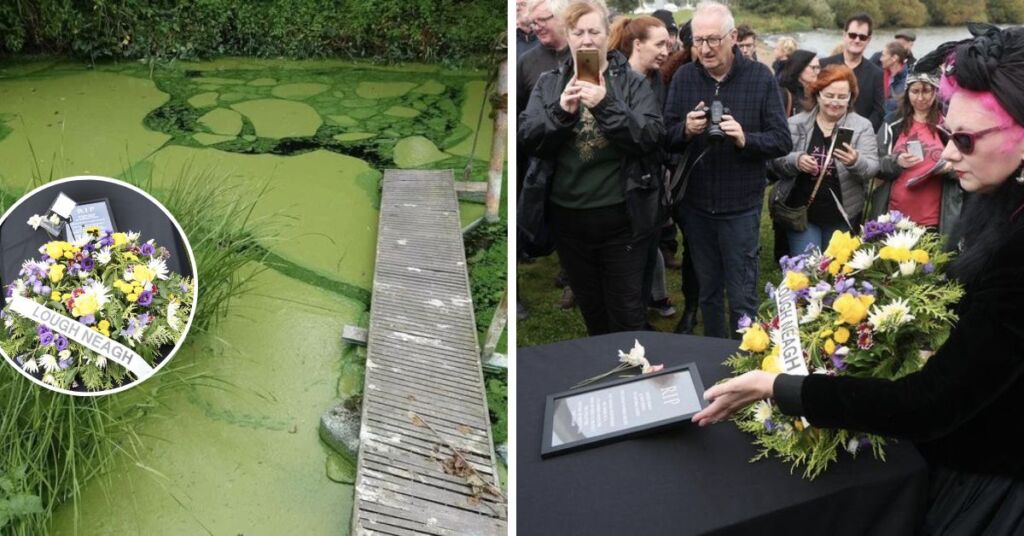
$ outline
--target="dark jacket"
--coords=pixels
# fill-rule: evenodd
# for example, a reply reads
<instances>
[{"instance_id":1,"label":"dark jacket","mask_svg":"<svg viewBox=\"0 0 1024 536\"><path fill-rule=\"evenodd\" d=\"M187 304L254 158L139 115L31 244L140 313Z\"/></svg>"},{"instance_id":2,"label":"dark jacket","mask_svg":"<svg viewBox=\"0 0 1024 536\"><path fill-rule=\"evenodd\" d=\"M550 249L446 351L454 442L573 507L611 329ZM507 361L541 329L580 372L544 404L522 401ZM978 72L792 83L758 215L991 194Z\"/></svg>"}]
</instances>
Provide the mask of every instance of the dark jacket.
<instances>
[{"instance_id":1,"label":"dark jacket","mask_svg":"<svg viewBox=\"0 0 1024 536\"><path fill-rule=\"evenodd\" d=\"M767 161L786 154L792 149L792 143L777 82L766 65L746 60L735 46L733 67L721 82L715 81L699 62L682 65L672 78L665 107L665 120L669 136L668 145L670 151L681 152L691 145L688 162L690 166L704 150L709 150L693 167L682 202L686 205L711 213L726 213L742 211L761 205L763 201ZM686 141L684 132L686 116L701 100L709 107L716 95L744 130L746 145L740 150L730 138L719 144L711 144L706 133Z\"/></svg>"},{"instance_id":2,"label":"dark jacket","mask_svg":"<svg viewBox=\"0 0 1024 536\"><path fill-rule=\"evenodd\" d=\"M656 99L646 78L632 70L621 53L612 50L608 57L609 64L605 73L606 97L591 112L604 136L624 155L621 166L622 186L635 237L642 237L659 227L663 222L666 211L662 205L663 183L659 153L663 143L664 127ZM560 150L580 119L580 112L569 114L560 107L560 96L575 71L570 57L556 69L542 75L529 99L528 107L518 118L518 136L526 150L533 156L525 177L518 208L518 226L532 238L544 225L545 210L552 181L557 179L556 161Z\"/></svg>"},{"instance_id":3,"label":"dark jacket","mask_svg":"<svg viewBox=\"0 0 1024 536\"><path fill-rule=\"evenodd\" d=\"M853 71L857 80L859 94L854 105L855 111L860 115L870 120L875 131L883 124L884 110L883 74L882 68L863 57L861 62ZM834 64L845 65L843 53L821 59L820 64L822 68Z\"/></svg>"},{"instance_id":4,"label":"dark jacket","mask_svg":"<svg viewBox=\"0 0 1024 536\"><path fill-rule=\"evenodd\" d=\"M774 385L774 396L781 410L788 415L804 415L814 427L842 428L913 440L930 464L964 472L1008 475L1019 479L1024 477L1024 459L1015 435L1024 425L1024 320L1024 227L1018 223L1015 230L1001 246L977 282L969 285L958 307L959 320L946 341L919 371L894 381L813 374L806 376L778 375Z\"/></svg>"},{"instance_id":5,"label":"dark jacket","mask_svg":"<svg viewBox=\"0 0 1024 536\"><path fill-rule=\"evenodd\" d=\"M883 182L875 187L871 194L871 208L867 219L874 219L888 211L889 201L892 182L898 178L904 170L896 161L898 155L892 154L892 148L898 136L897 131L902 128L903 118L881 126L877 134L877 144L880 156L878 177ZM963 202L963 193L956 173L951 171L939 178L943 181L939 222L939 233L947 236L959 220ZM948 143L950 137L940 129L937 134L944 145Z\"/></svg>"}]
</instances>

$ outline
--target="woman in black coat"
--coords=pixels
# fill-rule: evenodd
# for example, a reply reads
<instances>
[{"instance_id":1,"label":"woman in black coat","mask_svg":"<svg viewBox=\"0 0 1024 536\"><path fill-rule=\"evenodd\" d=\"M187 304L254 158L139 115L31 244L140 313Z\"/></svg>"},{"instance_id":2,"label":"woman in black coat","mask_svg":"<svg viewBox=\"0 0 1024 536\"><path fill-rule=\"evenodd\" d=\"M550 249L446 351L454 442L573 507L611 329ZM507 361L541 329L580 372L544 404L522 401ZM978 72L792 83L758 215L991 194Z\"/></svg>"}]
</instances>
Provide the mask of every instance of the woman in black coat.
<instances>
[{"instance_id":1,"label":"woman in black coat","mask_svg":"<svg viewBox=\"0 0 1024 536\"><path fill-rule=\"evenodd\" d=\"M572 62L541 76L519 121L519 137L528 151L537 156L528 169L520 199L519 226L528 236L538 231L546 219L554 232L556 247L590 335L642 329L646 326L646 303L641 288L651 240L664 221L659 151L665 131L657 101L645 77L633 71L619 51L608 53L608 15L600 4L576 0L563 11L572 59L583 49L598 50L601 78L597 84L577 79Z\"/></svg>"},{"instance_id":2,"label":"woman in black coat","mask_svg":"<svg viewBox=\"0 0 1024 536\"><path fill-rule=\"evenodd\" d=\"M950 241L962 247L949 272L965 284L967 292L958 307L959 321L944 344L919 371L894 381L821 375L797 376L753 371L707 390L704 397L713 402L693 419L702 426L719 422L753 401L773 397L784 414L804 416L813 426L844 428L913 440L930 467L929 507L920 532L926 534L1024 534L1024 458L1015 436L1024 425L1024 172L1024 96L1019 88L1024 80L1024 28L999 29L993 26L970 24L974 39L942 45L914 67L924 73L947 61L950 67L942 83L944 96L951 98L945 126L952 133L941 157L952 164L965 191L975 193L965 205L963 223Z\"/></svg>"}]
</instances>

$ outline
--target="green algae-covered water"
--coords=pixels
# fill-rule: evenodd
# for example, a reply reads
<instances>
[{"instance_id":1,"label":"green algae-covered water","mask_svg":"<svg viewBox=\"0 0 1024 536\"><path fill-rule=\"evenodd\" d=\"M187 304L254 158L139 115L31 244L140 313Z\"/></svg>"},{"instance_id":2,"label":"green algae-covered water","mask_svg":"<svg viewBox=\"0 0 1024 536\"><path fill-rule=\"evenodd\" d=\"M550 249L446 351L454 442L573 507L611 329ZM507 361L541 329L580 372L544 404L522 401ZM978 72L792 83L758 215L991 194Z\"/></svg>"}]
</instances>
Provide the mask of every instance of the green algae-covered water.
<instances>
[{"instance_id":1,"label":"green algae-covered water","mask_svg":"<svg viewBox=\"0 0 1024 536\"><path fill-rule=\"evenodd\" d=\"M336 397L353 395L362 386L358 353L340 342L341 326L365 322L373 271L379 200L378 184L384 168L454 168L460 180L468 159L475 158L472 179L484 180L491 141L490 109L485 98L485 74L421 65L385 68L334 61L302 61L225 59L158 69L153 76L140 64L98 66L94 69L53 61L26 61L0 67L0 178L4 190L18 194L37 180L83 174L131 177L160 189L189 174L205 170L256 191L268 187L253 216L275 221L275 239L262 245L269 253L250 293L232 302L229 317L209 335L195 337L174 359L202 379L164 394L164 406L151 411L139 429L145 447L132 458L118 459L111 474L85 483L77 511L67 504L53 517L53 533L110 534L347 534L354 490L328 477L327 467L338 461L317 437L318 419ZM483 205L463 203L463 225L483 215ZM480 136L473 141L483 106Z\"/></svg>"}]
</instances>

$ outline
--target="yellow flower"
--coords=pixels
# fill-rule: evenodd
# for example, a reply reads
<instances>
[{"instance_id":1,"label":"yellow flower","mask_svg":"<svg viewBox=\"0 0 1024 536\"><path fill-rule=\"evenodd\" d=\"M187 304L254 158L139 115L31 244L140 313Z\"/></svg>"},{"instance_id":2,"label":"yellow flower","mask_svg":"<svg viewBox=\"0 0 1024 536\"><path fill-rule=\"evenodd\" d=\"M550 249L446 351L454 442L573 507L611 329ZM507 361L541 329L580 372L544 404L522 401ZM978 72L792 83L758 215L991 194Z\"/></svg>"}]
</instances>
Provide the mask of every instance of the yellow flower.
<instances>
[{"instance_id":1,"label":"yellow flower","mask_svg":"<svg viewBox=\"0 0 1024 536\"><path fill-rule=\"evenodd\" d=\"M783 370L779 361L778 355L773 353L774 354L770 354L763 359L761 366L761 370L771 373L781 373Z\"/></svg>"},{"instance_id":2,"label":"yellow flower","mask_svg":"<svg viewBox=\"0 0 1024 536\"><path fill-rule=\"evenodd\" d=\"M834 260L830 262L828 267L828 271L831 275L836 276L839 272L842 265L839 260Z\"/></svg>"},{"instance_id":3,"label":"yellow flower","mask_svg":"<svg viewBox=\"0 0 1024 536\"><path fill-rule=\"evenodd\" d=\"M832 339L828 339L825 343L823 348L827 355L832 355L836 351L836 347L835 343Z\"/></svg>"},{"instance_id":4,"label":"yellow flower","mask_svg":"<svg viewBox=\"0 0 1024 536\"><path fill-rule=\"evenodd\" d=\"M859 297L860 302L864 305L865 308L868 308L875 303L875 298L873 295L863 294Z\"/></svg>"},{"instance_id":5,"label":"yellow flower","mask_svg":"<svg viewBox=\"0 0 1024 536\"><path fill-rule=\"evenodd\" d=\"M138 257L132 253L128 252L126 252L125 254L124 252L124 257L126 260L133 261L138 261Z\"/></svg>"},{"instance_id":6,"label":"yellow flower","mask_svg":"<svg viewBox=\"0 0 1024 536\"><path fill-rule=\"evenodd\" d=\"M911 261L912 260L920 264L925 264L929 262L929 256L927 251L922 249L917 249L910 252Z\"/></svg>"},{"instance_id":7,"label":"yellow flower","mask_svg":"<svg viewBox=\"0 0 1024 536\"><path fill-rule=\"evenodd\" d=\"M797 431L801 431L801 433L804 429L804 426L801 420L797 420L795 421L794 422L794 427Z\"/></svg>"},{"instance_id":8,"label":"yellow flower","mask_svg":"<svg viewBox=\"0 0 1024 536\"><path fill-rule=\"evenodd\" d=\"M833 335L834 331L830 329L826 329L820 333L819 337L823 339L828 338Z\"/></svg>"},{"instance_id":9,"label":"yellow flower","mask_svg":"<svg viewBox=\"0 0 1024 536\"><path fill-rule=\"evenodd\" d=\"M770 342L769 336L763 329L760 324L755 324L743 334L742 342L739 349L754 352L761 352L765 350Z\"/></svg>"},{"instance_id":10,"label":"yellow flower","mask_svg":"<svg viewBox=\"0 0 1024 536\"><path fill-rule=\"evenodd\" d=\"M785 278L785 283L788 288L794 291L798 291L808 287L809 285L809 280L807 276L800 272L792 271L788 271Z\"/></svg>"},{"instance_id":11,"label":"yellow flower","mask_svg":"<svg viewBox=\"0 0 1024 536\"><path fill-rule=\"evenodd\" d=\"M75 253L71 250L70 249L64 251L64 258L68 259L72 259L75 257Z\"/></svg>"},{"instance_id":12,"label":"yellow flower","mask_svg":"<svg viewBox=\"0 0 1024 536\"><path fill-rule=\"evenodd\" d=\"M75 300L75 305L72 311L72 314L77 317L92 315L98 310L98 303L95 295L89 294L84 294Z\"/></svg>"},{"instance_id":13,"label":"yellow flower","mask_svg":"<svg viewBox=\"0 0 1024 536\"><path fill-rule=\"evenodd\" d=\"M49 278L52 282L57 283L63 279L64 275L65 265L55 264L50 266L49 273Z\"/></svg>"},{"instance_id":14,"label":"yellow flower","mask_svg":"<svg viewBox=\"0 0 1024 536\"><path fill-rule=\"evenodd\" d=\"M112 237L114 241L114 246L115 248L119 247L123 245L127 242L127 235L124 233L113 233Z\"/></svg>"},{"instance_id":15,"label":"yellow flower","mask_svg":"<svg viewBox=\"0 0 1024 536\"><path fill-rule=\"evenodd\" d=\"M848 293L843 293L833 304L833 309L839 313L839 319L836 324L847 323L845 324L855 325L859 324L867 315L869 305L865 304L863 298L866 297L871 298L873 303L873 298L869 296L863 296L859 299Z\"/></svg>"},{"instance_id":16,"label":"yellow flower","mask_svg":"<svg viewBox=\"0 0 1024 536\"><path fill-rule=\"evenodd\" d=\"M841 264L847 263L853 254L861 244L860 238L853 236L848 232L841 232L837 230L833 233L828 246L824 254L836 260Z\"/></svg>"},{"instance_id":17,"label":"yellow flower","mask_svg":"<svg viewBox=\"0 0 1024 536\"><path fill-rule=\"evenodd\" d=\"M132 285L121 280L118 280L113 283L113 287L118 290L125 294L130 293L132 289Z\"/></svg>"},{"instance_id":18,"label":"yellow flower","mask_svg":"<svg viewBox=\"0 0 1024 536\"><path fill-rule=\"evenodd\" d=\"M836 343L840 344L844 344L848 341L850 336L850 331L844 327L840 327L835 330L834 339Z\"/></svg>"},{"instance_id":19,"label":"yellow flower","mask_svg":"<svg viewBox=\"0 0 1024 536\"><path fill-rule=\"evenodd\" d=\"M127 295L126 299L130 302L134 303L138 301L139 295L134 293L132 294Z\"/></svg>"},{"instance_id":20,"label":"yellow flower","mask_svg":"<svg viewBox=\"0 0 1024 536\"><path fill-rule=\"evenodd\" d=\"M52 291L50 299L53 301L60 301L61 299L61 294L57 291Z\"/></svg>"},{"instance_id":21,"label":"yellow flower","mask_svg":"<svg viewBox=\"0 0 1024 536\"><path fill-rule=\"evenodd\" d=\"M85 228L86 233L93 235L98 235L100 232L100 228L97 226L90 226Z\"/></svg>"},{"instance_id":22,"label":"yellow flower","mask_svg":"<svg viewBox=\"0 0 1024 536\"><path fill-rule=\"evenodd\" d=\"M155 277L155 273L146 265L138 264L133 267L133 280L140 283L145 283L152 282Z\"/></svg>"},{"instance_id":23,"label":"yellow flower","mask_svg":"<svg viewBox=\"0 0 1024 536\"><path fill-rule=\"evenodd\" d=\"M110 336L110 323L106 320L101 320L98 324L94 329L105 336Z\"/></svg>"},{"instance_id":24,"label":"yellow flower","mask_svg":"<svg viewBox=\"0 0 1024 536\"><path fill-rule=\"evenodd\" d=\"M909 249L900 247L885 246L880 249L879 256L882 260L891 260L897 262L903 262L911 260L911 253Z\"/></svg>"},{"instance_id":25,"label":"yellow flower","mask_svg":"<svg viewBox=\"0 0 1024 536\"><path fill-rule=\"evenodd\" d=\"M64 248L71 245L66 242L60 241L51 241L45 245L46 254L50 257L54 259L60 259L64 254Z\"/></svg>"},{"instance_id":26,"label":"yellow flower","mask_svg":"<svg viewBox=\"0 0 1024 536\"><path fill-rule=\"evenodd\" d=\"M67 300L71 298L73 296L69 293L66 293L62 295L61 299L63 300Z\"/></svg>"}]
</instances>

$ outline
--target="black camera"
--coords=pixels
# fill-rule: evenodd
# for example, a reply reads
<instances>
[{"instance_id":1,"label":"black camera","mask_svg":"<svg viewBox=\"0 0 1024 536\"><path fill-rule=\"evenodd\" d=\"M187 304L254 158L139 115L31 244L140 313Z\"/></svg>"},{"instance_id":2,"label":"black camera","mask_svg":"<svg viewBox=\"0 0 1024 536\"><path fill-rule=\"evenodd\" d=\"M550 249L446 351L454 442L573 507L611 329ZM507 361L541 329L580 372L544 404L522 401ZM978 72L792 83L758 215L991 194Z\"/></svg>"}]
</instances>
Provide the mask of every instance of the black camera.
<instances>
[{"instance_id":1,"label":"black camera","mask_svg":"<svg viewBox=\"0 0 1024 536\"><path fill-rule=\"evenodd\" d=\"M724 115L731 115L730 110L724 106L717 97L712 101L711 106L706 106L702 109L709 122L707 129L707 133L711 142L715 143L720 142L726 138L726 134L721 129L720 124Z\"/></svg>"}]
</instances>

